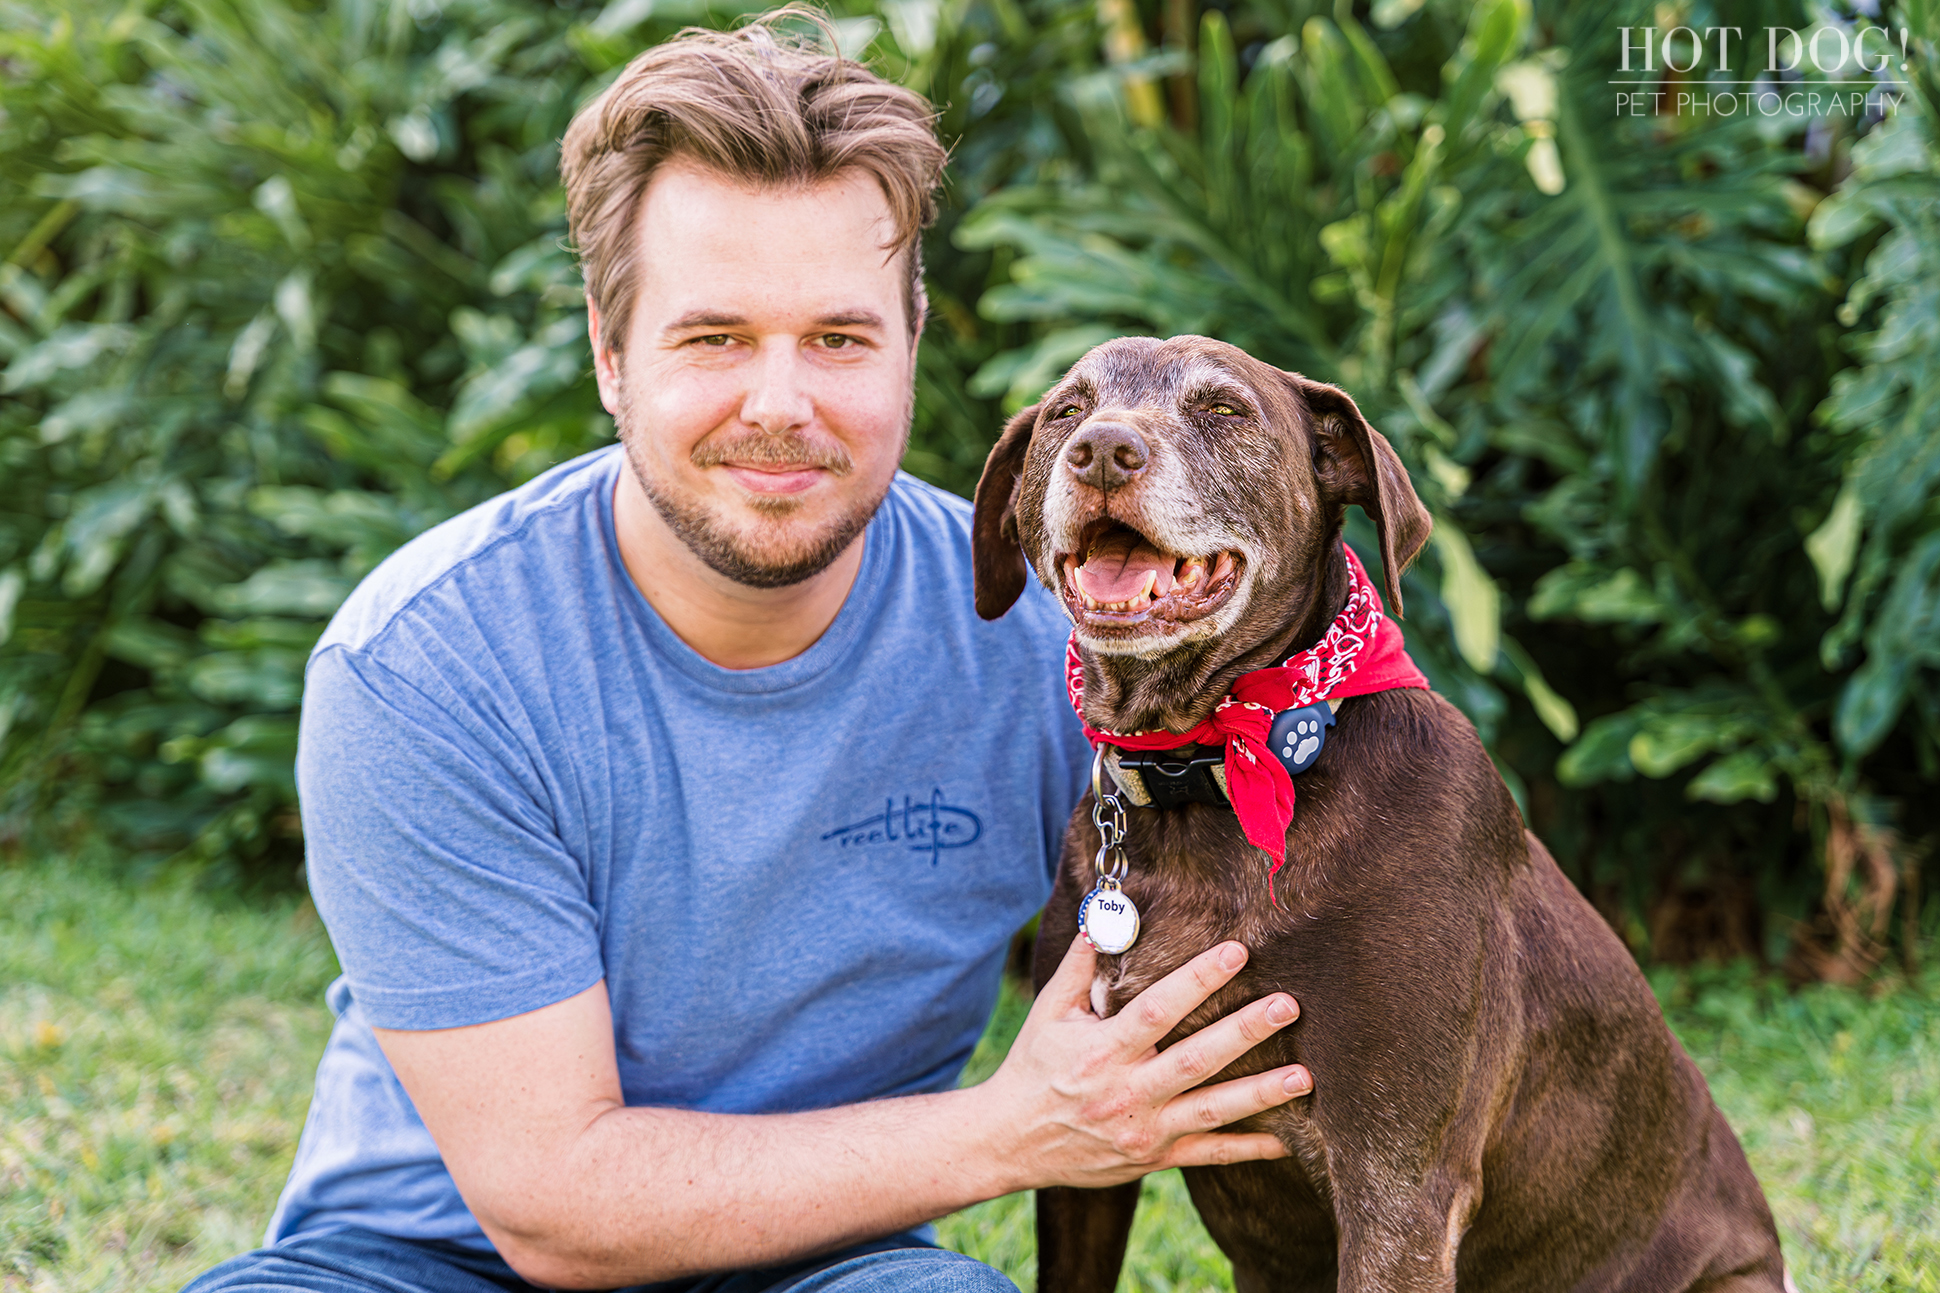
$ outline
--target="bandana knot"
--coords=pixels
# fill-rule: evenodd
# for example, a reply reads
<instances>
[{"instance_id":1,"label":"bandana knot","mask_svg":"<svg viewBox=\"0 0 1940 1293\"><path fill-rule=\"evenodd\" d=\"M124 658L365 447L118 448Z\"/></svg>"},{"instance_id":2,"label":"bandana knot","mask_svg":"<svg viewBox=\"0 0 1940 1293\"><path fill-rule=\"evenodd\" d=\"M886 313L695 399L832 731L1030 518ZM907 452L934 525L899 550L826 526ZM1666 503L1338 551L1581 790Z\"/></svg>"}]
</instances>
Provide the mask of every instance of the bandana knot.
<instances>
[{"instance_id":1,"label":"bandana knot","mask_svg":"<svg viewBox=\"0 0 1940 1293\"><path fill-rule=\"evenodd\" d=\"M1128 750L1171 750L1187 744L1223 746L1228 793L1247 839L1273 858L1268 881L1285 863L1286 841L1296 798L1292 775L1269 751L1269 735L1276 714L1323 701L1404 688L1428 689L1428 681L1407 654L1401 629L1384 613L1380 599L1354 551L1343 543L1349 582L1347 600L1318 643L1278 665L1241 674L1207 719L1182 734L1162 731L1120 733L1084 726L1092 745L1109 745ZM1084 671L1074 632L1066 654L1067 691L1082 723Z\"/></svg>"}]
</instances>

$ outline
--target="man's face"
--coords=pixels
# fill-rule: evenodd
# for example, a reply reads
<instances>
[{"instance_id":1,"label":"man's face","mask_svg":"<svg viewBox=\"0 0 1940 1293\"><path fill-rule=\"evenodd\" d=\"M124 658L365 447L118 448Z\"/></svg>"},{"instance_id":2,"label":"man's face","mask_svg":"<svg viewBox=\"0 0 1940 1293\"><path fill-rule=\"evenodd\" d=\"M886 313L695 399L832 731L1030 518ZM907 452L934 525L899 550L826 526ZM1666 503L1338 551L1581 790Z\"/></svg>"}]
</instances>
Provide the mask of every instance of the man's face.
<instances>
[{"instance_id":1,"label":"man's face","mask_svg":"<svg viewBox=\"0 0 1940 1293\"><path fill-rule=\"evenodd\" d=\"M801 582L829 566L859 534L887 491L905 447L911 414L915 349L905 317L903 257L884 251L894 223L874 178L856 170L809 187L754 187L678 158L655 171L639 203L636 296L622 354L604 347L594 319L594 346L602 400L616 418L633 472L668 527L715 571L744 585L775 587Z\"/></svg>"}]
</instances>

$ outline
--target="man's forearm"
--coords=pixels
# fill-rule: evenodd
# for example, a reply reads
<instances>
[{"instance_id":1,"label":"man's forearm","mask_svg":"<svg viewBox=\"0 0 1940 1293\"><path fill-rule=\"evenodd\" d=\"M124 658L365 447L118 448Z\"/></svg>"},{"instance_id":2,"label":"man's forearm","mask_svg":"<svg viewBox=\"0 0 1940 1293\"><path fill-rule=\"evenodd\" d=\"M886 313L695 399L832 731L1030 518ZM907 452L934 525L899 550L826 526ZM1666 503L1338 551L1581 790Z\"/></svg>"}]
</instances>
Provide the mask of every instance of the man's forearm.
<instances>
[{"instance_id":1,"label":"man's forearm","mask_svg":"<svg viewBox=\"0 0 1940 1293\"><path fill-rule=\"evenodd\" d=\"M810 1113L752 1116L613 1106L595 1118L554 1166L523 1182L504 1184L471 1206L503 1257L529 1281L559 1287L610 1287L668 1279L731 1267L769 1265L913 1227L959 1208L1033 1184L1016 1173L1013 1156L990 1142L978 1092L974 1089L892 1099Z\"/></svg>"},{"instance_id":2,"label":"man's forearm","mask_svg":"<svg viewBox=\"0 0 1940 1293\"><path fill-rule=\"evenodd\" d=\"M911 1227L979 1200L1042 1185L1107 1186L1162 1168L1284 1156L1286 1148L1269 1133L1219 1130L1311 1090L1311 1076L1297 1064L1220 1082L1214 1075L1298 1014L1295 1002L1281 994L1253 1002L1159 1052L1156 1044L1244 965L1245 948L1221 943L1150 987L1109 1021L1096 1018L1087 1005L1097 957L1080 938L1038 997L999 1071L979 1087L800 1114L747 1116L624 1106L604 984L522 1016L444 1031L376 1031L381 1046L432 1134L468 1207L504 1258L532 1282L562 1287L609 1287L781 1262Z\"/></svg>"}]
</instances>

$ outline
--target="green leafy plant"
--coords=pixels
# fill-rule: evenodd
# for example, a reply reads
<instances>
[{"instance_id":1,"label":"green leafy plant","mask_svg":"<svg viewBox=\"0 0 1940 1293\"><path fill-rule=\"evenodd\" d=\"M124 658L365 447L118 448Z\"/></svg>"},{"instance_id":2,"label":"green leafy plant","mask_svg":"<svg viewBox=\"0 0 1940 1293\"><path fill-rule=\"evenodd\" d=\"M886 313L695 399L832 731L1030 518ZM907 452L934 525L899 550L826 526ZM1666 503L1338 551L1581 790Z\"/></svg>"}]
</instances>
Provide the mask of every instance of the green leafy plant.
<instances>
[{"instance_id":1,"label":"green leafy plant","mask_svg":"<svg viewBox=\"0 0 1940 1293\"><path fill-rule=\"evenodd\" d=\"M1674 954L1690 889L1751 888L1751 908L1817 909L1814 926L1792 925L1801 972L1852 981L1879 964L1895 887L1914 878L1907 834L1932 829L1936 759L1932 536L1940 407L1932 401L1935 169L1930 62L1898 116L1838 148L1836 169L1814 173L1798 132L1753 119L1610 116L1608 78L1625 10L1612 6L1498 3L1473 6L1376 5L1373 29L1348 6L1238 15L1260 34L1243 61L1225 14L1206 12L1192 53L1176 45L1071 87L1095 163L1077 177L993 194L962 227L960 244L1011 249L1010 280L983 296L986 316L1032 324L1034 340L987 363L970 387L1020 405L1089 345L1120 332L1207 333L1348 388L1396 443L1437 520L1437 541L1408 584L1410 644L1438 686L1470 712L1541 829L1579 864L1579 877L1632 932ZM1154 117L1138 90L1155 74L1196 83L1197 113ZM1940 23L1924 8L1908 11L1918 58L1929 57ZM1801 808L1814 845L1786 838L1782 793ZM1716 942L1762 954L1766 940L1743 929ZM1822 886L1797 861L1808 850L1825 861ZM1687 4L1677 21L1726 20Z\"/></svg>"},{"instance_id":2,"label":"green leafy plant","mask_svg":"<svg viewBox=\"0 0 1940 1293\"><path fill-rule=\"evenodd\" d=\"M1 709L6 715L5 779L14 827L105 828L134 850L156 856L189 847L212 859L257 856L295 832L290 769L303 662L326 619L356 580L411 534L600 439L607 429L585 382L581 309L561 231L554 144L586 78L567 14L521 5L458 5L425 22L405 5L344 5L319 10L217 1L176 6L12 11L0 41L0 193L0 304L0 446L9 470L0 491Z\"/></svg>"},{"instance_id":3,"label":"green leafy plant","mask_svg":"<svg viewBox=\"0 0 1940 1293\"><path fill-rule=\"evenodd\" d=\"M998 424L1092 343L1125 332L1206 332L1351 390L1402 452L1439 525L1407 588L1411 646L1439 688L1471 714L1532 819L1612 919L1659 955L1774 947L1760 914L1788 916L1801 972L1855 979L1881 962L1892 912L1917 916L1917 855L1940 810L1936 348L1935 10L1908 3L1907 101L1878 125L1609 114L1607 83L1620 24L1747 22L1712 0L1642 16L1619 4L1249 1L1215 9L1114 0L857 0L834 11L843 45L935 99L954 162L928 255L931 303L908 467L967 493ZM236 877L297 853L290 765L304 656L347 588L410 535L611 436L589 380L578 282L564 238L555 144L574 108L638 49L689 22L729 23L755 3L316 0L87 0L59 7L11 2L0 25L0 643L0 819L14 841L102 837L135 861L195 857ZM1772 23L1839 22L1775 6Z\"/></svg>"},{"instance_id":4,"label":"green leafy plant","mask_svg":"<svg viewBox=\"0 0 1940 1293\"><path fill-rule=\"evenodd\" d=\"M134 859L198 858L235 879L300 846L291 769L303 664L324 623L356 581L414 533L611 436L592 385L578 273L566 248L556 145L573 110L636 52L690 22L724 24L763 5L614 2L598 8L493 0L426 5L380 0L159 0L143 4L7 5L0 33L0 591L0 787L9 836L42 841L103 834ZM844 46L944 100L944 129L976 137L959 149L943 233L965 203L1038 163L1046 137L1034 128L1043 86L1090 55L1088 22L1017 6L895 1L835 13ZM1015 338L982 325L968 309L989 268L961 255L932 274L937 323L923 355L910 467L960 491L973 485L997 411L964 393L961 373Z\"/></svg>"}]
</instances>

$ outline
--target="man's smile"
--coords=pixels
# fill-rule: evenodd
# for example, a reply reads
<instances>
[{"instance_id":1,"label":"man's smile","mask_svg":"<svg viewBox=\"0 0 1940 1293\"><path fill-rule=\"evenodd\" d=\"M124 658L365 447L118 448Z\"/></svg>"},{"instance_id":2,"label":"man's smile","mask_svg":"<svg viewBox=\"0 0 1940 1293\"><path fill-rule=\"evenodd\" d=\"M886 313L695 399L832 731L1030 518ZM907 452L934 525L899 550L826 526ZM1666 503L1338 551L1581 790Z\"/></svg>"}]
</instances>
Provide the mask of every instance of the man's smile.
<instances>
[{"instance_id":1,"label":"man's smile","mask_svg":"<svg viewBox=\"0 0 1940 1293\"><path fill-rule=\"evenodd\" d=\"M733 481L752 493L768 495L790 495L805 492L828 477L831 473L822 467L805 464L790 466L728 463L721 465Z\"/></svg>"}]
</instances>

